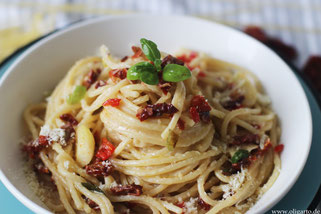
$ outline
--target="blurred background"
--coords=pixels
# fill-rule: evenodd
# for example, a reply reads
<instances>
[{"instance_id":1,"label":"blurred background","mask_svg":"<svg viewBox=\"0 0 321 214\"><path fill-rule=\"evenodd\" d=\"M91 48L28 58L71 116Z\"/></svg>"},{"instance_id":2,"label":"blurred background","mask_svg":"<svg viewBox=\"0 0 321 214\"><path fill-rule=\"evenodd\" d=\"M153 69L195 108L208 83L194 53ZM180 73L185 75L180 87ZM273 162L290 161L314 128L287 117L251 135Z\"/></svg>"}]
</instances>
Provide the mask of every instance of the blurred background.
<instances>
[{"instance_id":1,"label":"blurred background","mask_svg":"<svg viewBox=\"0 0 321 214\"><path fill-rule=\"evenodd\" d=\"M53 30L67 25L78 20L91 17L106 15L133 13L141 12L146 13L191 15L208 19L241 29L249 25L254 25L262 27L269 35L280 39L286 43L295 47L299 56L295 58L294 63L299 67L303 66L309 56L312 55L321 54L321 0L0 0L0 61L13 52L16 48L25 44L32 40Z\"/></svg>"}]
</instances>

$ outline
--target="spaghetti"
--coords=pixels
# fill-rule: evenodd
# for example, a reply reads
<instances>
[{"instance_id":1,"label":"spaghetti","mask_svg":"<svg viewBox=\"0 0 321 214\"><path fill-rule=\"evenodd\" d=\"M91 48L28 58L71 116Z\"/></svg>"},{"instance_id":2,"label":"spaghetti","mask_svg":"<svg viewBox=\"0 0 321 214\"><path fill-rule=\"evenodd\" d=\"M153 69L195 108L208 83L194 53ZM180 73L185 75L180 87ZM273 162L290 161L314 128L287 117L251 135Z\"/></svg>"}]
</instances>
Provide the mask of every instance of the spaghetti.
<instances>
[{"instance_id":1,"label":"spaghetti","mask_svg":"<svg viewBox=\"0 0 321 214\"><path fill-rule=\"evenodd\" d=\"M77 213L81 211L88 213L141 213L243 213L251 207L264 192L268 190L277 178L280 170L279 145L280 128L275 114L270 107L270 102L258 80L253 74L238 66L210 57L205 54L183 49L175 57L162 53L162 69L168 63L185 65L191 72L191 77L183 81L173 82L164 81L161 76L157 85L150 85L138 80L127 80L126 75L127 70L137 63L148 60L140 47L133 47L134 55L118 59L111 56L107 47L101 47L102 57L89 57L76 62L45 103L32 105L26 109L24 116L33 138L31 142L25 145L25 149L34 160L43 177L50 177L58 191L51 191L57 196L46 199L47 206L55 212Z\"/></svg>"}]
</instances>

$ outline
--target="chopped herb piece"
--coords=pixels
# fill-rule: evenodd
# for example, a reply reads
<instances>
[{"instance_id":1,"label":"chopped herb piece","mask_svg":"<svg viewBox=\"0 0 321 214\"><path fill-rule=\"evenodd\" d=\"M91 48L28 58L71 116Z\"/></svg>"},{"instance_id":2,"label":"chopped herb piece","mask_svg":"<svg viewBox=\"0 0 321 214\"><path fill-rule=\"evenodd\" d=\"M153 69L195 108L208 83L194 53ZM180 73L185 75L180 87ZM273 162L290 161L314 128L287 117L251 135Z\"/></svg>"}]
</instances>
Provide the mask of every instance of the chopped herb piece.
<instances>
[{"instance_id":1,"label":"chopped herb piece","mask_svg":"<svg viewBox=\"0 0 321 214\"><path fill-rule=\"evenodd\" d=\"M86 89L87 90L85 86L83 86L77 85L72 94L69 95L67 99L67 103L71 105L79 103L81 98L82 100L86 93Z\"/></svg>"}]
</instances>

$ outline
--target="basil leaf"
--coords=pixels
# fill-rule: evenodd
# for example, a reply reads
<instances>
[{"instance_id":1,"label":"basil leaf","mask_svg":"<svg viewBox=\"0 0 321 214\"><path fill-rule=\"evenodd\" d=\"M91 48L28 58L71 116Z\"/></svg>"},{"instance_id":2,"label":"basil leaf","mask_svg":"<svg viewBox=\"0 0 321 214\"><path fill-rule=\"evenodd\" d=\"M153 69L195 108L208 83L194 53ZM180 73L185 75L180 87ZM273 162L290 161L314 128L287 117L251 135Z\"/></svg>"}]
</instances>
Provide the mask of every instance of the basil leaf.
<instances>
[{"instance_id":1,"label":"basil leaf","mask_svg":"<svg viewBox=\"0 0 321 214\"><path fill-rule=\"evenodd\" d=\"M157 58L154 62L154 64L158 72L161 71L162 67L161 66L162 60L158 59Z\"/></svg>"},{"instance_id":2,"label":"basil leaf","mask_svg":"<svg viewBox=\"0 0 321 214\"><path fill-rule=\"evenodd\" d=\"M132 66L127 72L127 78L130 80L137 80L139 79L144 82L151 85L155 85L158 84L158 75L155 66L148 62L141 62Z\"/></svg>"},{"instance_id":3,"label":"basil leaf","mask_svg":"<svg viewBox=\"0 0 321 214\"><path fill-rule=\"evenodd\" d=\"M247 158L249 156L249 152L248 151L243 149L239 149L239 150L235 152L231 159L232 164L233 163L237 163L245 158Z\"/></svg>"},{"instance_id":4,"label":"basil leaf","mask_svg":"<svg viewBox=\"0 0 321 214\"><path fill-rule=\"evenodd\" d=\"M91 191L100 193L105 194L100 188L96 186L91 183L87 182L83 182L80 184L86 188Z\"/></svg>"},{"instance_id":5,"label":"basil leaf","mask_svg":"<svg viewBox=\"0 0 321 214\"><path fill-rule=\"evenodd\" d=\"M177 82L185 80L191 77L191 72L187 67L175 64L168 64L164 67L163 71L163 75L162 73L163 80L170 82Z\"/></svg>"},{"instance_id":6,"label":"basil leaf","mask_svg":"<svg viewBox=\"0 0 321 214\"><path fill-rule=\"evenodd\" d=\"M144 38L143 37L140 41L142 48L142 50L146 56L150 61L155 62L155 60L160 59L161 56L156 44L153 42Z\"/></svg>"},{"instance_id":7,"label":"basil leaf","mask_svg":"<svg viewBox=\"0 0 321 214\"><path fill-rule=\"evenodd\" d=\"M80 101L85 95L87 90L85 86L78 85L80 86L76 86L76 87L73 92L73 93L69 95L67 99L67 103L71 105L80 102Z\"/></svg>"},{"instance_id":8,"label":"basil leaf","mask_svg":"<svg viewBox=\"0 0 321 214\"><path fill-rule=\"evenodd\" d=\"M141 81L147 84L152 85L157 85L159 83L159 79L157 74L158 73L154 72L145 71L141 73Z\"/></svg>"}]
</instances>

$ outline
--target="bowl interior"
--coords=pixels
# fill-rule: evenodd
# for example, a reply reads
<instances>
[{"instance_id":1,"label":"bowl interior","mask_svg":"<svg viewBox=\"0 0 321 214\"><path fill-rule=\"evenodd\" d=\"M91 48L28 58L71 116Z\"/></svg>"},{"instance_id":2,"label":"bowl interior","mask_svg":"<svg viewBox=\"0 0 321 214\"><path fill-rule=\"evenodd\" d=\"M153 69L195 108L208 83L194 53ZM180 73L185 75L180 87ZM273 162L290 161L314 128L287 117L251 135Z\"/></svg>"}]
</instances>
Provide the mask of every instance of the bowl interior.
<instances>
[{"instance_id":1,"label":"bowl interior","mask_svg":"<svg viewBox=\"0 0 321 214\"><path fill-rule=\"evenodd\" d=\"M282 131L281 142L286 146L281 156L282 164L282 169L279 177L273 186L262 197L255 206L251 208L250 213L262 213L270 208L282 198L295 182L302 170L309 152L311 140L311 116L309 106L303 90L295 76L286 64L270 50L253 39L237 31L221 25L194 18L182 17L139 15L129 15L131 16L108 17L91 20L75 25L70 28L51 35L36 44L28 50L9 68L0 81L0 96L2 101L0 111L0 134L1 138L0 145L0 177L4 183L15 196L35 212L39 212L40 208L36 204L44 207L42 203L37 199L27 184L23 171L23 165L19 148L19 143L24 133L22 118L23 109L29 104L40 101L43 97L43 92L53 89L58 82L65 74L75 61L83 57L97 54L100 45L105 44L109 47L112 53L121 56L129 54L131 45L138 44L140 38L145 37L156 42L160 50L171 53L179 48L184 47L208 53L214 57L228 61L244 67L256 74L262 83L267 93L272 100L273 108L278 115L281 122Z\"/></svg>"}]
</instances>

